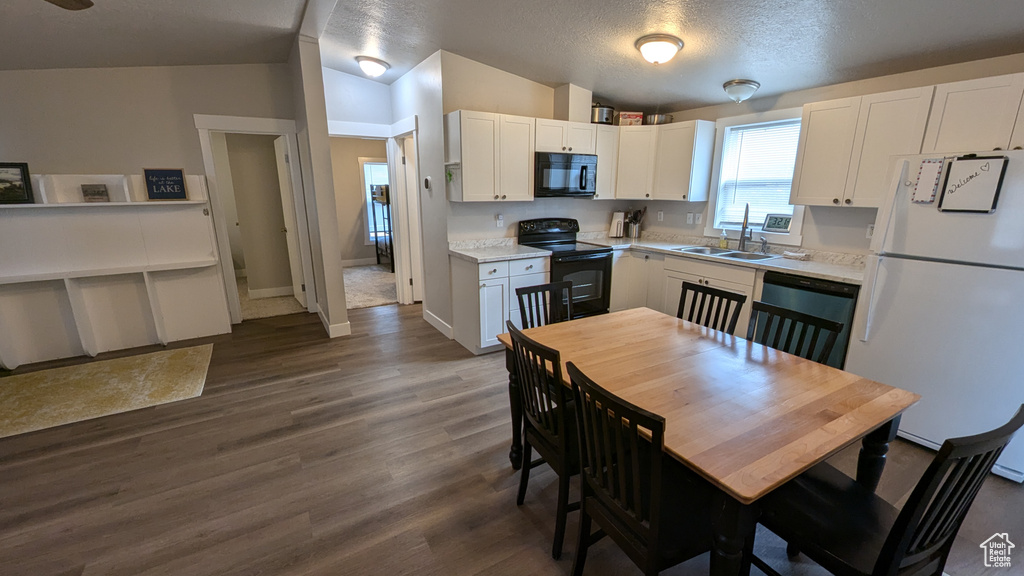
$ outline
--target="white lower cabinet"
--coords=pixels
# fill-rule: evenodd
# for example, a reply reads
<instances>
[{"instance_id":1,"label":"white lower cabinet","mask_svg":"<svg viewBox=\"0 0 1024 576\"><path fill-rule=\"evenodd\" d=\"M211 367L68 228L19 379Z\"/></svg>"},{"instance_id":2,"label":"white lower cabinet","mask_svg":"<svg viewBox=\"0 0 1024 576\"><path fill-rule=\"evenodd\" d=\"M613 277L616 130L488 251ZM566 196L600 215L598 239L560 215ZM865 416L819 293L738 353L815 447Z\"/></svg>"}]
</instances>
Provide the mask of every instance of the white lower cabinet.
<instances>
[{"instance_id":1,"label":"white lower cabinet","mask_svg":"<svg viewBox=\"0 0 1024 576\"><path fill-rule=\"evenodd\" d=\"M642 307L660 308L662 285L661 278L665 256L657 254L623 250L616 252L613 258L612 283L610 299L610 311L614 311Z\"/></svg>"},{"instance_id":2,"label":"white lower cabinet","mask_svg":"<svg viewBox=\"0 0 1024 576\"><path fill-rule=\"evenodd\" d=\"M682 283L688 282L744 294L747 298L741 310L735 334L742 337L746 334L754 292L756 273L755 269L690 259L669 257L665 259L662 287L662 300L660 311L667 314L676 315L682 290Z\"/></svg>"},{"instance_id":3,"label":"white lower cabinet","mask_svg":"<svg viewBox=\"0 0 1024 576\"><path fill-rule=\"evenodd\" d=\"M475 263L457 258L450 258L452 277L453 311L453 329L455 340L476 355L496 349L501 344L497 337L506 331L506 321L512 320L513 324L521 328L521 316L515 288L547 283L549 276L549 257L535 258L485 263Z\"/></svg>"}]
</instances>

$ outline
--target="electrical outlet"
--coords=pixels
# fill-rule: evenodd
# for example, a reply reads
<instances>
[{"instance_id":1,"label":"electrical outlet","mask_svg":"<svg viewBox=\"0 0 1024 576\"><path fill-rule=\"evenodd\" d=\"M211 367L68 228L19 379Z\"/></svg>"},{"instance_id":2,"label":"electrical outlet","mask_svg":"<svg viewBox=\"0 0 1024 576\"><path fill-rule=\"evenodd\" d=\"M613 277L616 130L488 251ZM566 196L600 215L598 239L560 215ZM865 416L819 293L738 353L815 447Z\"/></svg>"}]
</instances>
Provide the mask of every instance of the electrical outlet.
<instances>
[{"instance_id":1,"label":"electrical outlet","mask_svg":"<svg viewBox=\"0 0 1024 576\"><path fill-rule=\"evenodd\" d=\"M658 222L662 222L664 219L664 211L660 210L657 213L657 220Z\"/></svg>"},{"instance_id":2,"label":"electrical outlet","mask_svg":"<svg viewBox=\"0 0 1024 576\"><path fill-rule=\"evenodd\" d=\"M504 226L504 222L503 215L501 214L497 214L495 218L496 226L498 228L503 228Z\"/></svg>"},{"instance_id":3,"label":"electrical outlet","mask_svg":"<svg viewBox=\"0 0 1024 576\"><path fill-rule=\"evenodd\" d=\"M701 213L696 213L696 224L699 225L702 223L703 214Z\"/></svg>"},{"instance_id":4,"label":"electrical outlet","mask_svg":"<svg viewBox=\"0 0 1024 576\"><path fill-rule=\"evenodd\" d=\"M686 223L689 224L693 224L694 218L694 213L690 212L688 214L687 212Z\"/></svg>"},{"instance_id":5,"label":"electrical outlet","mask_svg":"<svg viewBox=\"0 0 1024 576\"><path fill-rule=\"evenodd\" d=\"M871 239L873 236L875 225L870 223L867 227L866 238Z\"/></svg>"}]
</instances>

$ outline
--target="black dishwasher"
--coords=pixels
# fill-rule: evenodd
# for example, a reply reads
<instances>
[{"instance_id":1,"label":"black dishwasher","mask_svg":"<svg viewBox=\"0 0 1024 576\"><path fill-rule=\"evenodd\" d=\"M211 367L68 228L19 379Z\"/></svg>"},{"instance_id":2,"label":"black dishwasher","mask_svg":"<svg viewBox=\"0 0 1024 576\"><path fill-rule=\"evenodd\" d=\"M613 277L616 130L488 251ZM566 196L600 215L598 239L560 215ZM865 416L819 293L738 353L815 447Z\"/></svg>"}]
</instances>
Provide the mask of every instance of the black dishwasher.
<instances>
[{"instance_id":1,"label":"black dishwasher","mask_svg":"<svg viewBox=\"0 0 1024 576\"><path fill-rule=\"evenodd\" d=\"M859 287L855 285L767 271L764 277L761 301L781 307L844 323L844 327L838 336L835 346L826 364L840 369L844 366Z\"/></svg>"}]
</instances>

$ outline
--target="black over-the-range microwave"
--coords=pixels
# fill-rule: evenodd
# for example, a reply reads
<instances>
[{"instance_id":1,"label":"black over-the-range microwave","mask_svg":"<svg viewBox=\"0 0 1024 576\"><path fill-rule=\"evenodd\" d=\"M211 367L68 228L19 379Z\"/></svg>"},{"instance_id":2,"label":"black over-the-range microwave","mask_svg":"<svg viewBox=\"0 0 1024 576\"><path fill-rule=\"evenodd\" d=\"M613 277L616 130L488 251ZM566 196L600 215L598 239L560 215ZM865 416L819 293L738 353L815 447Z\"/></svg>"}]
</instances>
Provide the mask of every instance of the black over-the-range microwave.
<instances>
[{"instance_id":1,"label":"black over-the-range microwave","mask_svg":"<svg viewBox=\"0 0 1024 576\"><path fill-rule=\"evenodd\" d=\"M535 163L535 197L593 197L596 189L597 156L588 154L577 154L536 152Z\"/></svg>"}]
</instances>

